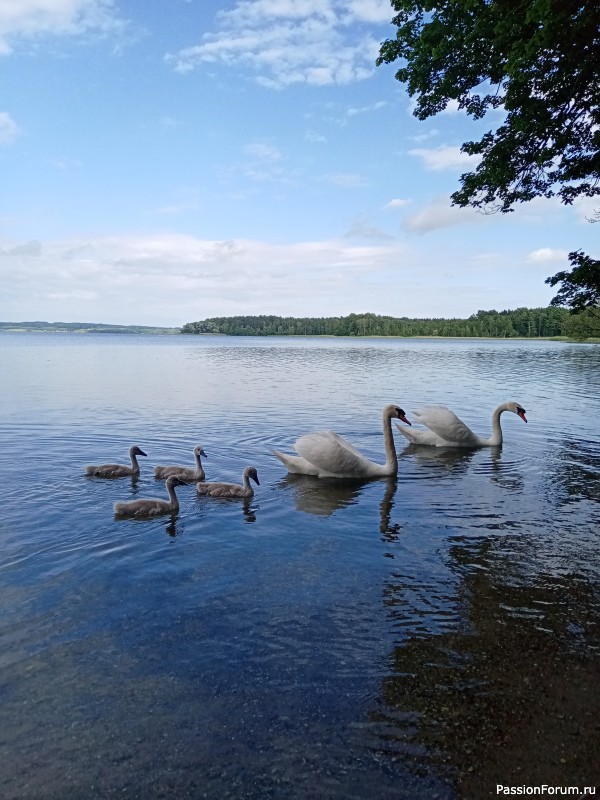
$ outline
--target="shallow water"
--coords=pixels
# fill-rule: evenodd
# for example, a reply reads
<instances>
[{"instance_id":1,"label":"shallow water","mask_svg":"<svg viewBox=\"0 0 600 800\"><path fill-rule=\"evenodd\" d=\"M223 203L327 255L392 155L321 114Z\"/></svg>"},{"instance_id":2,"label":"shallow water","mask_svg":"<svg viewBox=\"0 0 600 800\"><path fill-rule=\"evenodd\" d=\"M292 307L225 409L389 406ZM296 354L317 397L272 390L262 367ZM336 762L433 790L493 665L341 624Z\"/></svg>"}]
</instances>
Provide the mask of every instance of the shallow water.
<instances>
[{"instance_id":1,"label":"shallow water","mask_svg":"<svg viewBox=\"0 0 600 800\"><path fill-rule=\"evenodd\" d=\"M496 783L596 784L600 776L586 749L597 752L597 678L599 658L600 542L600 347L529 341L362 340L4 334L0 336L3 507L0 555L0 671L3 724L0 729L0 795L5 798L203 797L216 798L474 798L495 794ZM381 409L391 401L410 411L430 402L450 405L478 434L489 435L491 409L510 398L527 408L528 425L510 413L503 416L504 448L461 453L408 447L398 433L399 478L357 484L288 476L270 448L287 450L300 433L330 427L382 462ZM192 448L203 443L208 479L239 480L244 465L255 464L262 482L250 504L198 498L192 488L181 487L179 515L150 521L114 520L113 501L165 493L152 476L153 464L193 464ZM101 480L83 476L85 464L126 460L131 443L146 451L139 479Z\"/></svg>"}]
</instances>

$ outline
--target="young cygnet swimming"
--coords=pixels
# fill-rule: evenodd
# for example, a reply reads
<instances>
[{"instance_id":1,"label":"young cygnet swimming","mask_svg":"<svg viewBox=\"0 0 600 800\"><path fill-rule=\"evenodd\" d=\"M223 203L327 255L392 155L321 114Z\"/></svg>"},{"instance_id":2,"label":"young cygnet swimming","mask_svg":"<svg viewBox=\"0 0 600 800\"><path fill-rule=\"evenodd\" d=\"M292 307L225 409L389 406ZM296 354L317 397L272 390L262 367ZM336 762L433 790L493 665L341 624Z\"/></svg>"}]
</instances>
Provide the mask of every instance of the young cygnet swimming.
<instances>
[{"instance_id":1,"label":"young cygnet swimming","mask_svg":"<svg viewBox=\"0 0 600 800\"><path fill-rule=\"evenodd\" d=\"M196 487L199 495L221 498L249 498L253 496L254 492L253 488L250 484L250 478L258 485L260 485L256 468L249 466L244 469L243 476L243 483L239 484L216 482L199 482Z\"/></svg>"},{"instance_id":2,"label":"young cygnet swimming","mask_svg":"<svg viewBox=\"0 0 600 800\"><path fill-rule=\"evenodd\" d=\"M207 458L206 454L201 445L197 445L193 451L196 464L196 468L189 468L181 466L155 466L154 471L155 478L160 479L165 479L174 475L185 481L193 482L194 481L204 481L205 477L205 472L201 462L201 456Z\"/></svg>"},{"instance_id":3,"label":"young cygnet swimming","mask_svg":"<svg viewBox=\"0 0 600 800\"><path fill-rule=\"evenodd\" d=\"M150 518L166 514L176 514L179 509L179 502L174 491L176 486L188 485L176 476L172 476L166 479L165 485L169 496L169 500L158 498L143 498L125 502L115 502L114 507L115 515L120 517L143 518Z\"/></svg>"},{"instance_id":4,"label":"young cygnet swimming","mask_svg":"<svg viewBox=\"0 0 600 800\"><path fill-rule=\"evenodd\" d=\"M139 475L140 469L136 456L144 456L148 455L137 446L132 446L129 451L131 466L115 464L107 464L96 466L92 465L86 467L86 475L104 478L114 478Z\"/></svg>"}]
</instances>

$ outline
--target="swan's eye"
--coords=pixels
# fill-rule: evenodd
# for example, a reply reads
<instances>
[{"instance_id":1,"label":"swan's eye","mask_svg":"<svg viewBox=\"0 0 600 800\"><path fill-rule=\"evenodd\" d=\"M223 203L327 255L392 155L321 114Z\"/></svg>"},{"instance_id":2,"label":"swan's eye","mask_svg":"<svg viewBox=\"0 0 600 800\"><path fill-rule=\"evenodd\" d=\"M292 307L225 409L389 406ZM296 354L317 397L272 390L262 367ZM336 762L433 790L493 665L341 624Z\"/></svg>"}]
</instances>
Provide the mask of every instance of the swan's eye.
<instances>
[{"instance_id":1,"label":"swan's eye","mask_svg":"<svg viewBox=\"0 0 600 800\"><path fill-rule=\"evenodd\" d=\"M517 413L520 414L525 414L526 412L527 411L523 408L519 406L518 408L517 406Z\"/></svg>"}]
</instances>

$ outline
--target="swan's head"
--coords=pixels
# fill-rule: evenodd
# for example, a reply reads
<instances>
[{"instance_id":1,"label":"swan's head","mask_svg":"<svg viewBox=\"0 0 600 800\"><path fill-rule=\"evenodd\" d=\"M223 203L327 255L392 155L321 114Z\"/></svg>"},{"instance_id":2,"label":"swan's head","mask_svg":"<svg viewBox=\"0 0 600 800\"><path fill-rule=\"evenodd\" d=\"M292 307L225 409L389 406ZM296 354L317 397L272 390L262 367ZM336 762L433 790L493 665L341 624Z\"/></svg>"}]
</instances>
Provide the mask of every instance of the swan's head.
<instances>
[{"instance_id":1,"label":"swan's head","mask_svg":"<svg viewBox=\"0 0 600 800\"><path fill-rule=\"evenodd\" d=\"M201 445L197 445L194 449L194 454L197 455L201 456L206 458L207 456L202 446Z\"/></svg>"},{"instance_id":2,"label":"swan's head","mask_svg":"<svg viewBox=\"0 0 600 800\"><path fill-rule=\"evenodd\" d=\"M137 446L134 446L130 448L130 456L136 456L140 455L142 456L146 456L148 455Z\"/></svg>"},{"instance_id":3,"label":"swan's head","mask_svg":"<svg viewBox=\"0 0 600 800\"><path fill-rule=\"evenodd\" d=\"M509 409L515 413L526 423L527 423L526 415L526 411L522 406L517 403L509 403Z\"/></svg>"},{"instance_id":4,"label":"swan's head","mask_svg":"<svg viewBox=\"0 0 600 800\"><path fill-rule=\"evenodd\" d=\"M166 481L167 489L168 487L185 486L189 484L176 476L170 476Z\"/></svg>"},{"instance_id":5,"label":"swan's head","mask_svg":"<svg viewBox=\"0 0 600 800\"><path fill-rule=\"evenodd\" d=\"M408 425L411 426L411 422L406 418L404 410L399 407L395 406L394 407L394 416L395 416Z\"/></svg>"},{"instance_id":6,"label":"swan's head","mask_svg":"<svg viewBox=\"0 0 600 800\"><path fill-rule=\"evenodd\" d=\"M260 485L256 468L254 467L248 467L245 471L248 477L254 481L257 485Z\"/></svg>"}]
</instances>

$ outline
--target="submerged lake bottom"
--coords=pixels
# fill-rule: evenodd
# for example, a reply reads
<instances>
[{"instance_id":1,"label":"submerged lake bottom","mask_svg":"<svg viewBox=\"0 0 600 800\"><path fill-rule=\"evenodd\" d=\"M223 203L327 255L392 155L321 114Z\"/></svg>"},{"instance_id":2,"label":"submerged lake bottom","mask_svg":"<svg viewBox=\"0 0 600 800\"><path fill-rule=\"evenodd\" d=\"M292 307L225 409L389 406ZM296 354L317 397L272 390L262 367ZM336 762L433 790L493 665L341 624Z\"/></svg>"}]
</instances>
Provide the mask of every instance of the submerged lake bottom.
<instances>
[{"instance_id":1,"label":"submerged lake bottom","mask_svg":"<svg viewBox=\"0 0 600 800\"><path fill-rule=\"evenodd\" d=\"M16 334L0 336L0 353L6 378L0 409L0 431L7 456L0 466L4 497L0 555L0 692L0 795L4 798L349 798L479 798L498 796L498 786L599 786L600 718L600 447L595 424L600 408L600 347L547 342L258 340L216 337L57 336ZM450 406L477 432L488 436L492 409L508 399L527 408L528 425L510 413L503 416L504 446L471 451L414 447L394 431L399 460L398 478L358 482L287 475L271 449L293 453L293 440L306 431L333 428L373 460L384 462L381 411L388 402L399 403L407 414L432 401ZM154 464L192 464L195 445L204 445L207 480L240 480L244 466L256 465L261 482L249 502L198 497L193 485L179 488L179 514L150 520L115 520L112 502L167 494L151 472ZM146 451L139 477L108 480L84 476L85 464L126 460L133 443Z\"/></svg>"}]
</instances>

